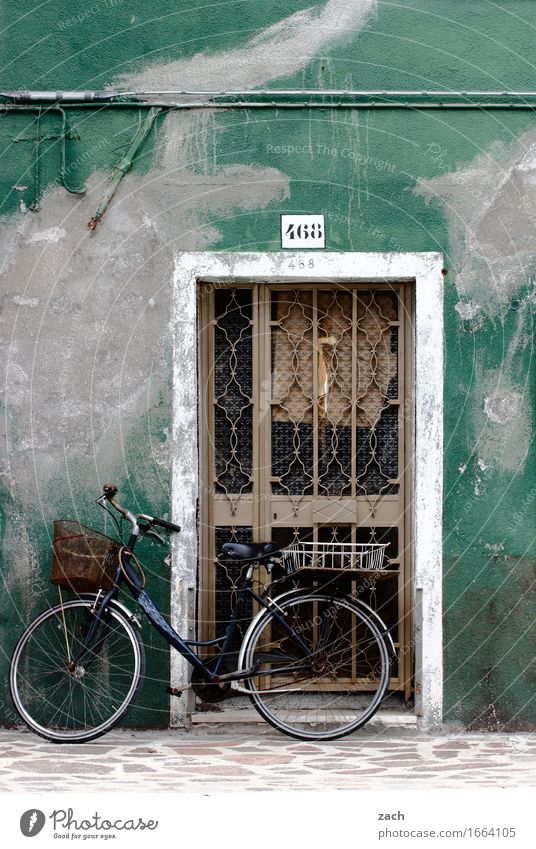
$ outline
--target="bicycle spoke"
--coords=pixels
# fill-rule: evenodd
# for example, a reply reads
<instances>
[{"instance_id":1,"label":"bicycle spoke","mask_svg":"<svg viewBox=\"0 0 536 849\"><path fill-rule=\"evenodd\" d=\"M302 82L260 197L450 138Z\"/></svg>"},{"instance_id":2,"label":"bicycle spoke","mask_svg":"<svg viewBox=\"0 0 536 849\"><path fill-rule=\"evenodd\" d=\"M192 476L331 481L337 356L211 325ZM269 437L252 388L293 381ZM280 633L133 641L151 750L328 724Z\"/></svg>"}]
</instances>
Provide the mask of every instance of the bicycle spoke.
<instances>
[{"instance_id":1,"label":"bicycle spoke","mask_svg":"<svg viewBox=\"0 0 536 849\"><path fill-rule=\"evenodd\" d=\"M270 613L260 619L245 648L244 663L247 668L255 662L261 665L257 676L247 681L253 703L262 716L284 733L304 739L334 739L348 733L366 722L379 706L388 685L389 660L385 644L374 623L349 601L336 601L327 596L305 594L283 602L287 628L281 628L281 618ZM296 631L308 653L297 658L295 651L296 641L288 629Z\"/></svg>"},{"instance_id":2,"label":"bicycle spoke","mask_svg":"<svg viewBox=\"0 0 536 849\"><path fill-rule=\"evenodd\" d=\"M93 636L90 644L85 644L95 619L91 602L81 601L64 602L62 613L56 607L39 617L23 637L15 650L10 681L15 703L25 721L37 732L54 740L68 740L91 739L111 727L126 710L139 685L143 662L139 638L131 625L121 614L109 610ZM73 663L70 667L66 660L65 633L67 634Z\"/></svg>"}]
</instances>

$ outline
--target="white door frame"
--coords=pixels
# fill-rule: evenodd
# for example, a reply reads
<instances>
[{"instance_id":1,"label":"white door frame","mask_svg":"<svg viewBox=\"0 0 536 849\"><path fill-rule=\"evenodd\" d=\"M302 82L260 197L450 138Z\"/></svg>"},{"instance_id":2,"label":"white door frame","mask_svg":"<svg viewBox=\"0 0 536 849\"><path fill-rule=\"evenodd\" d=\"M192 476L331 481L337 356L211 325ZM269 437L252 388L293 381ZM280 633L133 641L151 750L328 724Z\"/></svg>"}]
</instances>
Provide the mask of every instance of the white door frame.
<instances>
[{"instance_id":1,"label":"white door frame","mask_svg":"<svg viewBox=\"0 0 536 849\"><path fill-rule=\"evenodd\" d=\"M197 283L203 281L224 285L240 281L295 282L412 282L415 286L415 435L413 529L414 620L418 725L423 730L437 729L442 723L443 689L442 596L443 382L443 255L430 252L416 253L294 252L263 253L221 252L183 252L176 255L172 298L173 379L172 450L172 516L183 529L173 542L171 576L171 623L180 634L192 637L195 629L195 598L198 552L197 506L200 488L198 439L197 310ZM172 697L170 719L172 726L187 725L192 709L191 690L180 697ZM171 682L173 686L188 680L190 666L172 649L171 658Z\"/></svg>"}]
</instances>

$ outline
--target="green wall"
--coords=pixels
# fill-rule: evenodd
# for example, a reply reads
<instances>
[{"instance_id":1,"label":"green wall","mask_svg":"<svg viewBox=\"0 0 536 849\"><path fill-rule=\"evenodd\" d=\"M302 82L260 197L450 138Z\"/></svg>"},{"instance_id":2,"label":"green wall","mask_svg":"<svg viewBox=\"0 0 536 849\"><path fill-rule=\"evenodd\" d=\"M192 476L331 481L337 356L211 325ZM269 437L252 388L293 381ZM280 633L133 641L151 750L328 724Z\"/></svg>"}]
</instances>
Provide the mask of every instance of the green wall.
<instances>
[{"instance_id":1,"label":"green wall","mask_svg":"<svg viewBox=\"0 0 536 849\"><path fill-rule=\"evenodd\" d=\"M60 114L40 116L40 207L34 211L36 113L0 114L2 245L3 258L2 345L7 370L2 535L4 591L0 608L3 635L2 682L10 650L21 628L51 593L46 584L50 522L57 516L76 515L91 525L100 520L92 503L105 479L114 478L136 509L165 513L169 500L170 365L169 300L174 252L182 249L279 250L279 212L325 212L328 251L443 251L447 269L445 303L445 473L444 552L445 717L474 728L527 728L536 725L534 656L535 504L533 336L535 293L536 118L531 110L276 109L172 113L159 119L94 235L86 227L104 192L109 174L139 126L139 110L86 108L68 111L67 175L72 195L59 184ZM535 11L531 0L503 2L448 0L343 3L338 0L311 5L305 2L161 2L156 13L140 0L100 0L92 6L60 0L31 12L19 1L0 5L4 46L3 89L188 88L530 89ZM147 725L166 722L167 657L154 644L149 675L159 682L145 688L134 721ZM168 570L152 545L146 559L159 578L158 601L169 599ZM0 691L6 723L12 721L4 684Z\"/></svg>"}]
</instances>

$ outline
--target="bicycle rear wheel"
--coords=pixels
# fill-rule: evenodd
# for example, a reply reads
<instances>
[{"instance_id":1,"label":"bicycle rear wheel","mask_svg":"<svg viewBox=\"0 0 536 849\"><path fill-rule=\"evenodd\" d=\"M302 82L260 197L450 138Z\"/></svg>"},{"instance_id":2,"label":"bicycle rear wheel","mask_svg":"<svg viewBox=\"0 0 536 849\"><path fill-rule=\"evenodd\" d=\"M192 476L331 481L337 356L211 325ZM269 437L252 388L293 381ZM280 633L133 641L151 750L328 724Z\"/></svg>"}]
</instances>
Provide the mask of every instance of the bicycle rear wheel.
<instances>
[{"instance_id":1,"label":"bicycle rear wheel","mask_svg":"<svg viewBox=\"0 0 536 849\"><path fill-rule=\"evenodd\" d=\"M55 743L81 743L97 738L108 731L122 718L137 695L142 682L145 665L144 647L138 630L120 609L110 606L90 645L76 664L72 662L84 641L95 618L93 600L75 599L46 610L29 625L15 647L10 666L10 690L14 705L24 722L37 734Z\"/></svg>"},{"instance_id":2,"label":"bicycle rear wheel","mask_svg":"<svg viewBox=\"0 0 536 849\"><path fill-rule=\"evenodd\" d=\"M278 601L278 609L264 612L252 625L241 651L241 669L248 669L258 665L258 674L244 682L253 704L262 717L280 731L292 737L309 740L332 740L347 735L365 724L378 709L388 689L390 673L390 652L375 621L349 599L336 599L327 595L309 593Z\"/></svg>"}]
</instances>

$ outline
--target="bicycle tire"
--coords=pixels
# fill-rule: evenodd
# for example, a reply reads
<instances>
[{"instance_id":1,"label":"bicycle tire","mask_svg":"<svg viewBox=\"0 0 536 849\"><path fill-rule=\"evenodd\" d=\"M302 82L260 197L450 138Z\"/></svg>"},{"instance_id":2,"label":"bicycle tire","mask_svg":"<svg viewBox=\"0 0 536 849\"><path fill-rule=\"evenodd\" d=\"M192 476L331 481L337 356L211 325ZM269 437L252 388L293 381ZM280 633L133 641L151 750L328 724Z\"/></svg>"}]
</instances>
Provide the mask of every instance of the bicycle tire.
<instances>
[{"instance_id":1,"label":"bicycle tire","mask_svg":"<svg viewBox=\"0 0 536 849\"><path fill-rule=\"evenodd\" d=\"M106 619L92 646L73 671L68 670L68 655L74 656L76 649L92 621L94 600L79 598L53 606L39 615L24 631L14 649L10 665L9 684L12 701L20 717L33 732L54 743L84 743L101 736L113 728L125 715L139 693L145 673L145 649L138 629L120 608L111 603L106 612ZM107 684L110 692L110 716L104 714ZM125 668L131 654L132 670Z\"/></svg>"},{"instance_id":2,"label":"bicycle tire","mask_svg":"<svg viewBox=\"0 0 536 849\"><path fill-rule=\"evenodd\" d=\"M302 740L334 740L351 733L366 724L377 711L388 690L391 664L391 653L376 622L351 600L314 592L295 595L286 599L276 600L277 608L262 612L247 631L240 655L240 668L244 670L258 666L258 674L244 681L254 707L265 720L282 733ZM292 634L281 624L283 619Z\"/></svg>"}]
</instances>

